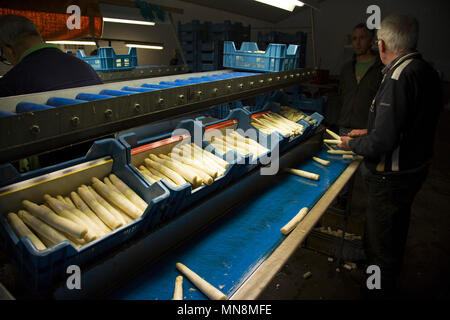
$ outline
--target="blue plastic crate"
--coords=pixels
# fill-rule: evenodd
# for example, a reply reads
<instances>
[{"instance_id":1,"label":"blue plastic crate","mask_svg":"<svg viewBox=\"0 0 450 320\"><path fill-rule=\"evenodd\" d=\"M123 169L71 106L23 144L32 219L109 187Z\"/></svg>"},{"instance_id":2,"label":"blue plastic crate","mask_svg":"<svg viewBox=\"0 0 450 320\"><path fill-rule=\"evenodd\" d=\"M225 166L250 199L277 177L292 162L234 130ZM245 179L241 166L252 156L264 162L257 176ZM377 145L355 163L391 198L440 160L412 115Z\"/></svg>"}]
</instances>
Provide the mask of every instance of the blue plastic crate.
<instances>
[{"instance_id":1,"label":"blue plastic crate","mask_svg":"<svg viewBox=\"0 0 450 320\"><path fill-rule=\"evenodd\" d=\"M274 149L277 153L279 150L279 144L281 140L281 136L277 133L274 133L268 136L251 126L250 121L251 114L247 111L241 108L236 108L230 111L228 116L220 120L214 121L206 121L209 119L207 118L202 119L203 126L205 131L205 142L204 140L205 149L210 151L226 159L237 159L237 163L239 168L238 174L233 176L233 181L262 164L264 165L269 163ZM270 150L270 151L255 158L251 153L244 155L235 150L223 154L218 150L215 149L208 141L210 135L219 134L219 132L213 132L210 130L220 130L222 135L227 129L239 130L242 135L258 142Z\"/></svg>"},{"instance_id":2,"label":"blue plastic crate","mask_svg":"<svg viewBox=\"0 0 450 320\"><path fill-rule=\"evenodd\" d=\"M279 133L278 133L282 138L280 142L280 152L283 152L291 148L307 138L309 136L309 132L312 126L308 122L300 120L296 123L303 125L304 129L303 134L293 137ZM281 115L280 110L280 104L276 102L271 101L271 102L266 103L266 105L261 108L259 108L255 111L251 113L252 118L256 118L267 112L272 112Z\"/></svg>"},{"instance_id":3,"label":"blue plastic crate","mask_svg":"<svg viewBox=\"0 0 450 320\"><path fill-rule=\"evenodd\" d=\"M295 105L301 110L313 112L317 112L321 114L324 114L324 110L326 103L328 99L327 96L323 96L319 98L308 98L303 94L299 95L297 98L293 100L292 105Z\"/></svg>"},{"instance_id":4,"label":"blue plastic crate","mask_svg":"<svg viewBox=\"0 0 450 320\"><path fill-rule=\"evenodd\" d=\"M270 44L264 53L260 52L259 48L255 42L243 42L240 50L236 50L235 43L227 40L224 44L223 66L229 68L267 72L274 72L291 70L296 68L298 56L298 45L289 45L288 47L284 44Z\"/></svg>"},{"instance_id":5,"label":"blue plastic crate","mask_svg":"<svg viewBox=\"0 0 450 320\"><path fill-rule=\"evenodd\" d=\"M86 56L83 50L77 50L77 57L85 61L91 65L95 71L121 71L134 69L138 65L137 58L137 51L135 47L129 48L128 54L124 54L120 55L116 54L112 47L102 47L98 49L98 56Z\"/></svg>"},{"instance_id":6,"label":"blue plastic crate","mask_svg":"<svg viewBox=\"0 0 450 320\"><path fill-rule=\"evenodd\" d=\"M164 133L154 133L151 126L147 126L135 132L129 132L118 136L119 141L126 147L129 160L135 173L140 176L146 181L139 171L136 167L141 165L146 157L150 154L154 154L158 155L159 153L168 154L172 148L182 143L186 143L193 142L202 148L202 143L201 139L203 131L201 124L197 121L191 120L183 120L175 127L171 127L169 122ZM234 163L230 161L230 164L223 176L216 178L212 184L208 186L204 185L193 190L189 182L181 186L175 186L165 179L160 180L170 192L169 203L169 209L161 220L161 224L167 222L184 212L189 207L208 195L225 186L231 179L230 177L235 175L237 169Z\"/></svg>"},{"instance_id":7,"label":"blue plastic crate","mask_svg":"<svg viewBox=\"0 0 450 320\"><path fill-rule=\"evenodd\" d=\"M165 186L160 183L149 186L143 183L127 163L125 149L116 139L104 139L94 143L88 152L86 156L59 164L23 174L19 174L9 165L0 167L1 186L0 193L0 206L2 210L0 217L0 242L4 250L12 259L25 283L33 292L49 292L57 283L64 282L67 277L66 268L70 265L79 265L82 270L84 265L94 263L101 256L107 254L140 234L144 234L153 230L159 215L165 212L169 193ZM147 202L148 206L143 215L130 223L113 231L104 237L97 239L78 249L75 248L67 241L41 251L37 251L28 237L18 238L6 221L3 214L10 212L16 212L23 207L21 200L27 199L36 203L44 203L43 194L48 193L54 195L60 194L65 195L74 190L82 184L91 184L90 178L95 176L101 179L112 172L120 178L142 198Z\"/></svg>"}]
</instances>

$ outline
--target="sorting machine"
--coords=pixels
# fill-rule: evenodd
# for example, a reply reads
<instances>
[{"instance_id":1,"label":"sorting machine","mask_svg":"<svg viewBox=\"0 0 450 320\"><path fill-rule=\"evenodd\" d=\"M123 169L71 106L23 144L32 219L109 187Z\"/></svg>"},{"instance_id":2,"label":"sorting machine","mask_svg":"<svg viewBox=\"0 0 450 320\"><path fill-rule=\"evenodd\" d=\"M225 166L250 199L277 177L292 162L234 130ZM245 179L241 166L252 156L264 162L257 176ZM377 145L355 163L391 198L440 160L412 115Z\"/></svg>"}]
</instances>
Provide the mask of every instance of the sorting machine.
<instances>
[{"instance_id":1,"label":"sorting machine","mask_svg":"<svg viewBox=\"0 0 450 320\"><path fill-rule=\"evenodd\" d=\"M200 131L201 137L211 128L238 127L249 123L258 113L239 108L232 110L226 117L204 120L203 112L213 106L248 98L308 81L315 74L315 70L300 69L296 70L260 74L227 70L176 75L110 83L93 86L10 97L0 99L1 110L12 115L0 117L0 214L0 236L2 247L16 267L31 296L41 296L59 299L105 297L124 299L171 299L177 273L175 262L182 262L225 293L228 298L256 298L281 265L306 236L339 190L357 168L356 162L326 152L322 145L325 129L320 123L321 117L300 136L293 138L274 133L269 144L269 162L277 161L277 174L263 174L261 169L272 165L259 158L250 163L251 156L235 153L226 174L209 185L193 190L188 186L176 188L163 181L149 184L136 168L143 156L168 150L181 141L193 138ZM95 177L102 179L113 172L134 190L148 205L142 217L77 250L68 243L60 243L43 251L37 251L26 237L19 239L7 224L3 214L20 209L22 199L40 202L43 194L66 194ZM10 163L21 158L97 138L85 156L20 175ZM304 221L288 237L279 230L304 207L311 209ZM81 271L81 289L69 289L67 267L77 265ZM317 173L321 179L314 181L284 173L283 168L295 168ZM205 295L185 279L184 299L206 299ZM330 166L321 165L311 160L314 155L331 162ZM277 105L268 105L264 111L278 112ZM205 148L208 143L201 138L198 146ZM101 139L115 133L115 139ZM226 155L213 152L227 160Z\"/></svg>"}]
</instances>

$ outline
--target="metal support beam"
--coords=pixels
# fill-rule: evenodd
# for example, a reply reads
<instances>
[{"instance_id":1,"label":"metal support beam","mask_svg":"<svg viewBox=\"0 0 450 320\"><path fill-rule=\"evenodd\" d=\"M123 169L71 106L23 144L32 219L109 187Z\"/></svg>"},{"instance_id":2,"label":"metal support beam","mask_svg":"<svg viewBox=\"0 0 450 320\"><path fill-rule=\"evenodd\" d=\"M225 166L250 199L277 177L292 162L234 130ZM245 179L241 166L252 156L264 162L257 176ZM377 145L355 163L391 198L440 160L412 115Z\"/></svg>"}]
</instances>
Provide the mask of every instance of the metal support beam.
<instances>
[{"instance_id":1,"label":"metal support beam","mask_svg":"<svg viewBox=\"0 0 450 320\"><path fill-rule=\"evenodd\" d=\"M93 101L0 118L0 163L10 162L21 158L89 140L160 120L202 110L211 106L243 99L278 89L292 86L307 81L314 76L315 71L303 69L289 71L268 73L189 85ZM25 96L30 103L29 97Z\"/></svg>"}]
</instances>

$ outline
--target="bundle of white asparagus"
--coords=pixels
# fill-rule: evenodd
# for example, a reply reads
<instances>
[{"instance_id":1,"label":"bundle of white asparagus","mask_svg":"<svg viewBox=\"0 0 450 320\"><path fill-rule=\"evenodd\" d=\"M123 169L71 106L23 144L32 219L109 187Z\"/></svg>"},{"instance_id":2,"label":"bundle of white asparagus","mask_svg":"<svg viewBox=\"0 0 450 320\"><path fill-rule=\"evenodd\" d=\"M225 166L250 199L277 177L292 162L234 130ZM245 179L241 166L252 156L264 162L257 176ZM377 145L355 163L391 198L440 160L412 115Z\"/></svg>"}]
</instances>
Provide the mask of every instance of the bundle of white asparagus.
<instances>
[{"instance_id":1,"label":"bundle of white asparagus","mask_svg":"<svg viewBox=\"0 0 450 320\"><path fill-rule=\"evenodd\" d=\"M211 185L215 179L223 175L228 167L229 163L211 153L204 150L193 143L173 148L170 153L166 155L162 154L157 155L151 154L144 160L144 164L139 166L138 169L142 174L150 183L154 183L159 180L164 179L175 187L180 186L186 183L190 183L194 189L203 185Z\"/></svg>"},{"instance_id":2,"label":"bundle of white asparagus","mask_svg":"<svg viewBox=\"0 0 450 320\"><path fill-rule=\"evenodd\" d=\"M92 178L92 186L82 185L65 197L58 195L54 198L48 194L44 195L45 204L39 204L26 200L21 201L26 210L19 210L17 214L12 212L7 213L7 220L18 237L28 236L38 250L42 250L67 240L77 249L90 242L101 238L114 230L131 222L141 216L147 207L147 203L141 198L119 178L115 174L111 174L102 181L95 177Z\"/></svg>"},{"instance_id":3,"label":"bundle of white asparagus","mask_svg":"<svg viewBox=\"0 0 450 320\"><path fill-rule=\"evenodd\" d=\"M251 124L258 129L269 136L273 131L277 131L284 135L295 136L303 134L304 127L303 126L280 115L279 114L270 112L262 115L261 117L251 119Z\"/></svg>"},{"instance_id":4,"label":"bundle of white asparagus","mask_svg":"<svg viewBox=\"0 0 450 320\"><path fill-rule=\"evenodd\" d=\"M294 122L298 122L299 120L303 119L312 124L318 123L317 122L317 120L313 119L311 119L311 116L307 115L300 111L290 107L286 106L281 106L280 109L280 113L285 117L290 120Z\"/></svg>"},{"instance_id":5,"label":"bundle of white asparagus","mask_svg":"<svg viewBox=\"0 0 450 320\"><path fill-rule=\"evenodd\" d=\"M251 153L256 157L268 152L270 150L253 140L243 136L238 132L234 130L227 130L225 135L221 135L220 137L212 136L207 138L211 145L212 145L220 152L224 154L231 150L235 150L241 154L244 155Z\"/></svg>"}]
</instances>

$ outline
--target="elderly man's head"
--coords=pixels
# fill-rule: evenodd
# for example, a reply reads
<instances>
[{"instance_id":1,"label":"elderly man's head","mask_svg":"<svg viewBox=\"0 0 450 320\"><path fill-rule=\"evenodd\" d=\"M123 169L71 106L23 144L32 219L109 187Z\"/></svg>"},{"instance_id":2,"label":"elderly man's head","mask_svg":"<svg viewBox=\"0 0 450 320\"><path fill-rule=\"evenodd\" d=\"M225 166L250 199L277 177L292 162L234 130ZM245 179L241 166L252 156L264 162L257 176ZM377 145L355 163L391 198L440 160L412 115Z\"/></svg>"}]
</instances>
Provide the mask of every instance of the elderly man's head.
<instances>
[{"instance_id":1,"label":"elderly man's head","mask_svg":"<svg viewBox=\"0 0 450 320\"><path fill-rule=\"evenodd\" d=\"M364 55L370 52L373 42L375 38L375 34L373 30L369 30L364 23L360 23L353 28L352 37L352 45L354 52L356 56Z\"/></svg>"},{"instance_id":2,"label":"elderly man's head","mask_svg":"<svg viewBox=\"0 0 450 320\"><path fill-rule=\"evenodd\" d=\"M416 19L407 15L399 14L395 14L387 17L381 22L381 26L377 33L378 39L378 46L382 62L386 65L390 63L394 59L401 54L406 52L415 50L417 46L419 29L419 25Z\"/></svg>"},{"instance_id":3,"label":"elderly man's head","mask_svg":"<svg viewBox=\"0 0 450 320\"><path fill-rule=\"evenodd\" d=\"M32 21L23 16L15 15L5 15L0 17L0 46L2 57L6 59L13 64L17 64L23 52L34 45L42 42L42 39L38 30Z\"/></svg>"}]
</instances>

